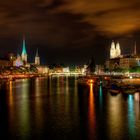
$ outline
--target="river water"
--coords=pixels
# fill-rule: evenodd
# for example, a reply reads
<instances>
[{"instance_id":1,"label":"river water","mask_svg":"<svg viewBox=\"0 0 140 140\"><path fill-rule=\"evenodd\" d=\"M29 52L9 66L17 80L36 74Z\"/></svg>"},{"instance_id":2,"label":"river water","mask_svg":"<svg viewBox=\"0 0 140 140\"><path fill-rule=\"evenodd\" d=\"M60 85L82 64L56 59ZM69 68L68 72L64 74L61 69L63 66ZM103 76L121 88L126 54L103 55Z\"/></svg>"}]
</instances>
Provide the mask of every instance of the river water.
<instances>
[{"instance_id":1,"label":"river water","mask_svg":"<svg viewBox=\"0 0 140 140\"><path fill-rule=\"evenodd\" d=\"M124 94L112 95L106 91L100 85L98 88L91 85L83 86L79 86L77 82L77 77L53 77L51 78L21 79L4 83L0 87L0 138L4 137L10 139L18 139L23 140L34 139L43 140L41 139L50 140L77 140L107 139L112 140L133 140L140 139L140 97L139 93L132 94Z\"/></svg>"}]
</instances>

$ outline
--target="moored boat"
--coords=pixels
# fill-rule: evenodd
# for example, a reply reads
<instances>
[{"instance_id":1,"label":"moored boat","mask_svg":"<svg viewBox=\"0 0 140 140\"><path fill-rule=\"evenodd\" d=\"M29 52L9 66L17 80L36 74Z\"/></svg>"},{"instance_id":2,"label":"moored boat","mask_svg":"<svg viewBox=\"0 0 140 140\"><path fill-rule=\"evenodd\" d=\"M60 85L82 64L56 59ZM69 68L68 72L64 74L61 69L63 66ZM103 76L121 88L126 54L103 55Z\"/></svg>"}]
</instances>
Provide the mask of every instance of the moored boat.
<instances>
[{"instance_id":1,"label":"moored boat","mask_svg":"<svg viewBox=\"0 0 140 140\"><path fill-rule=\"evenodd\" d=\"M135 94L133 93L137 92L138 89L133 85L124 85L126 86L121 86L121 92L127 94Z\"/></svg>"},{"instance_id":2,"label":"moored boat","mask_svg":"<svg viewBox=\"0 0 140 140\"><path fill-rule=\"evenodd\" d=\"M109 92L112 94L119 94L120 92L120 88L116 83L112 83L109 89Z\"/></svg>"},{"instance_id":3,"label":"moored boat","mask_svg":"<svg viewBox=\"0 0 140 140\"><path fill-rule=\"evenodd\" d=\"M82 85L95 84L96 84L97 80L97 77L91 76L85 76L87 77L82 77L78 79L78 84Z\"/></svg>"}]
</instances>

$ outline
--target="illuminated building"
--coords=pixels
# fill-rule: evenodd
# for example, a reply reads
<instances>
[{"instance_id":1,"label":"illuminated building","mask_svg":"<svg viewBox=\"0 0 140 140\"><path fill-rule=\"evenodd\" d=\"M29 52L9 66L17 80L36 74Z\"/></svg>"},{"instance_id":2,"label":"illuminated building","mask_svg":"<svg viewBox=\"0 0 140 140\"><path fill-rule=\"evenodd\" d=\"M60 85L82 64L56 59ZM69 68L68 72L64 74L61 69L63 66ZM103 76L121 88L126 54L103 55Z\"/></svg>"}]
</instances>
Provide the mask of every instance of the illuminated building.
<instances>
[{"instance_id":1,"label":"illuminated building","mask_svg":"<svg viewBox=\"0 0 140 140\"><path fill-rule=\"evenodd\" d=\"M116 55L115 53L116 57L120 57L121 56L121 52L120 45L118 42L116 45Z\"/></svg>"},{"instance_id":2,"label":"illuminated building","mask_svg":"<svg viewBox=\"0 0 140 140\"><path fill-rule=\"evenodd\" d=\"M27 55L26 48L25 39L23 39L22 49L22 53L21 56L22 60L26 65L27 61Z\"/></svg>"},{"instance_id":3,"label":"illuminated building","mask_svg":"<svg viewBox=\"0 0 140 140\"><path fill-rule=\"evenodd\" d=\"M136 66L140 66L140 56L137 55L136 48L136 42L134 48L134 52L131 54L121 55L121 49L119 43L116 44L116 48L115 49L115 44L116 43L112 42L110 52L110 59L106 61L106 69L110 70L114 70L119 68L124 69L128 69Z\"/></svg>"},{"instance_id":4,"label":"illuminated building","mask_svg":"<svg viewBox=\"0 0 140 140\"><path fill-rule=\"evenodd\" d=\"M139 56L131 55L126 55L124 56L122 57L124 58L120 58L120 67L124 69L127 68L127 69L135 66L140 66L140 57Z\"/></svg>"},{"instance_id":5,"label":"illuminated building","mask_svg":"<svg viewBox=\"0 0 140 140\"><path fill-rule=\"evenodd\" d=\"M87 67L89 66L85 65L84 65L81 71L82 73L86 75Z\"/></svg>"},{"instance_id":6,"label":"illuminated building","mask_svg":"<svg viewBox=\"0 0 140 140\"><path fill-rule=\"evenodd\" d=\"M115 58L116 56L116 52L114 40L111 44L110 54L110 58Z\"/></svg>"},{"instance_id":7,"label":"illuminated building","mask_svg":"<svg viewBox=\"0 0 140 140\"><path fill-rule=\"evenodd\" d=\"M100 65L96 65L95 69L95 73L98 74L104 74L104 66Z\"/></svg>"},{"instance_id":8,"label":"illuminated building","mask_svg":"<svg viewBox=\"0 0 140 140\"><path fill-rule=\"evenodd\" d=\"M38 53L38 49L37 48L35 59L35 65L40 65L40 58Z\"/></svg>"},{"instance_id":9,"label":"illuminated building","mask_svg":"<svg viewBox=\"0 0 140 140\"><path fill-rule=\"evenodd\" d=\"M46 66L37 66L38 73L41 74L47 74L49 72L49 68Z\"/></svg>"},{"instance_id":10,"label":"illuminated building","mask_svg":"<svg viewBox=\"0 0 140 140\"><path fill-rule=\"evenodd\" d=\"M115 45L114 40L111 44L110 53L110 59L118 57L122 56L121 55L121 52L120 45L117 41L116 48Z\"/></svg>"},{"instance_id":11,"label":"illuminated building","mask_svg":"<svg viewBox=\"0 0 140 140\"><path fill-rule=\"evenodd\" d=\"M65 67L64 69L63 67L63 72L65 73L69 73L70 71L69 67Z\"/></svg>"},{"instance_id":12,"label":"illuminated building","mask_svg":"<svg viewBox=\"0 0 140 140\"><path fill-rule=\"evenodd\" d=\"M7 67L7 66L11 66L11 62L8 60L0 59L0 68Z\"/></svg>"},{"instance_id":13,"label":"illuminated building","mask_svg":"<svg viewBox=\"0 0 140 140\"><path fill-rule=\"evenodd\" d=\"M27 63L27 56L26 47L25 40L23 37L22 47L22 51L21 56L18 54L16 59L17 60L13 61L13 66L15 66L19 67L25 65L26 67Z\"/></svg>"},{"instance_id":14,"label":"illuminated building","mask_svg":"<svg viewBox=\"0 0 140 140\"><path fill-rule=\"evenodd\" d=\"M21 55L17 55L17 59L14 61L13 62L13 66L14 66L18 67L23 66L23 62L20 56Z\"/></svg>"}]
</instances>

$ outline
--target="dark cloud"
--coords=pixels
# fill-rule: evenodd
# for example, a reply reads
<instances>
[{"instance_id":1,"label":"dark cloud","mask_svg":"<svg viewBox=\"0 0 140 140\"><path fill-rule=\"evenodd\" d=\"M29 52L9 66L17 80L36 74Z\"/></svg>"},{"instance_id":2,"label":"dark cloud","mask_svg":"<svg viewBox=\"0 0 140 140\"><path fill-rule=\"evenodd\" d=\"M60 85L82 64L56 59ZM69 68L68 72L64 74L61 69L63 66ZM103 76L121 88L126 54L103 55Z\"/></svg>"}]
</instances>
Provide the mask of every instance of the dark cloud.
<instances>
[{"instance_id":1,"label":"dark cloud","mask_svg":"<svg viewBox=\"0 0 140 140\"><path fill-rule=\"evenodd\" d=\"M46 50L46 55L51 58L44 58L45 59L53 59L54 56L57 59L66 57L63 53L68 51L74 55L73 59L81 60L75 57L83 57L87 58L88 51L90 55L95 55L99 62L103 62L103 58L98 56L100 49L104 49L103 54L107 50L103 47L108 47L111 39L119 39L123 37L133 40L137 36L140 29L140 4L139 0L93 0L30 0L14 0L14 2L10 0L1 0L0 7L0 39L2 40L0 45L4 45L3 41L13 39L11 47L13 50L20 45L19 40L21 40L22 34L25 34L28 41L29 47L33 48L40 47L40 53L44 54L45 57L44 51ZM66 55L69 57L64 60L70 60L72 55ZM5 46L9 46L8 42L9 41L5 42ZM52 55L48 54L52 52ZM17 41L19 43L14 43Z\"/></svg>"},{"instance_id":2,"label":"dark cloud","mask_svg":"<svg viewBox=\"0 0 140 140\"><path fill-rule=\"evenodd\" d=\"M139 15L140 17L140 12L139 8L140 6L140 2L137 0L129 0L125 1L117 0L109 0L111 1L106 0L102 1L96 0L71 0L71 1L61 7L60 6L57 10L58 13L59 11L62 12L67 11L71 13L78 14L83 14L83 18L81 22L86 22L94 26L96 26L96 29L99 33L104 34L110 36L123 35L121 34L131 33L138 29L140 29L139 22L140 22Z\"/></svg>"}]
</instances>

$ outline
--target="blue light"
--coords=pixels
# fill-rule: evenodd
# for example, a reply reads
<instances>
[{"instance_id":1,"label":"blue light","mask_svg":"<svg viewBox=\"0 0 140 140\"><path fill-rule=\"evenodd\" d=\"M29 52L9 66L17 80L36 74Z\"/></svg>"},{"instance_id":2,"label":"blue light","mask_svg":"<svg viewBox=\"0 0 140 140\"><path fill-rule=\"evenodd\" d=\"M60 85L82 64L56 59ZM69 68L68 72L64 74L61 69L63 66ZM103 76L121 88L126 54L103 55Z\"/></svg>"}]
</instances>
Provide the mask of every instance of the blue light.
<instances>
[{"instance_id":1,"label":"blue light","mask_svg":"<svg viewBox=\"0 0 140 140\"><path fill-rule=\"evenodd\" d=\"M130 136L131 139L135 139L135 121L134 108L134 104L133 95L129 95L128 98L128 124Z\"/></svg>"},{"instance_id":2,"label":"blue light","mask_svg":"<svg viewBox=\"0 0 140 140\"><path fill-rule=\"evenodd\" d=\"M99 97L100 107L102 108L103 96L102 86L100 84L99 93Z\"/></svg>"}]
</instances>

